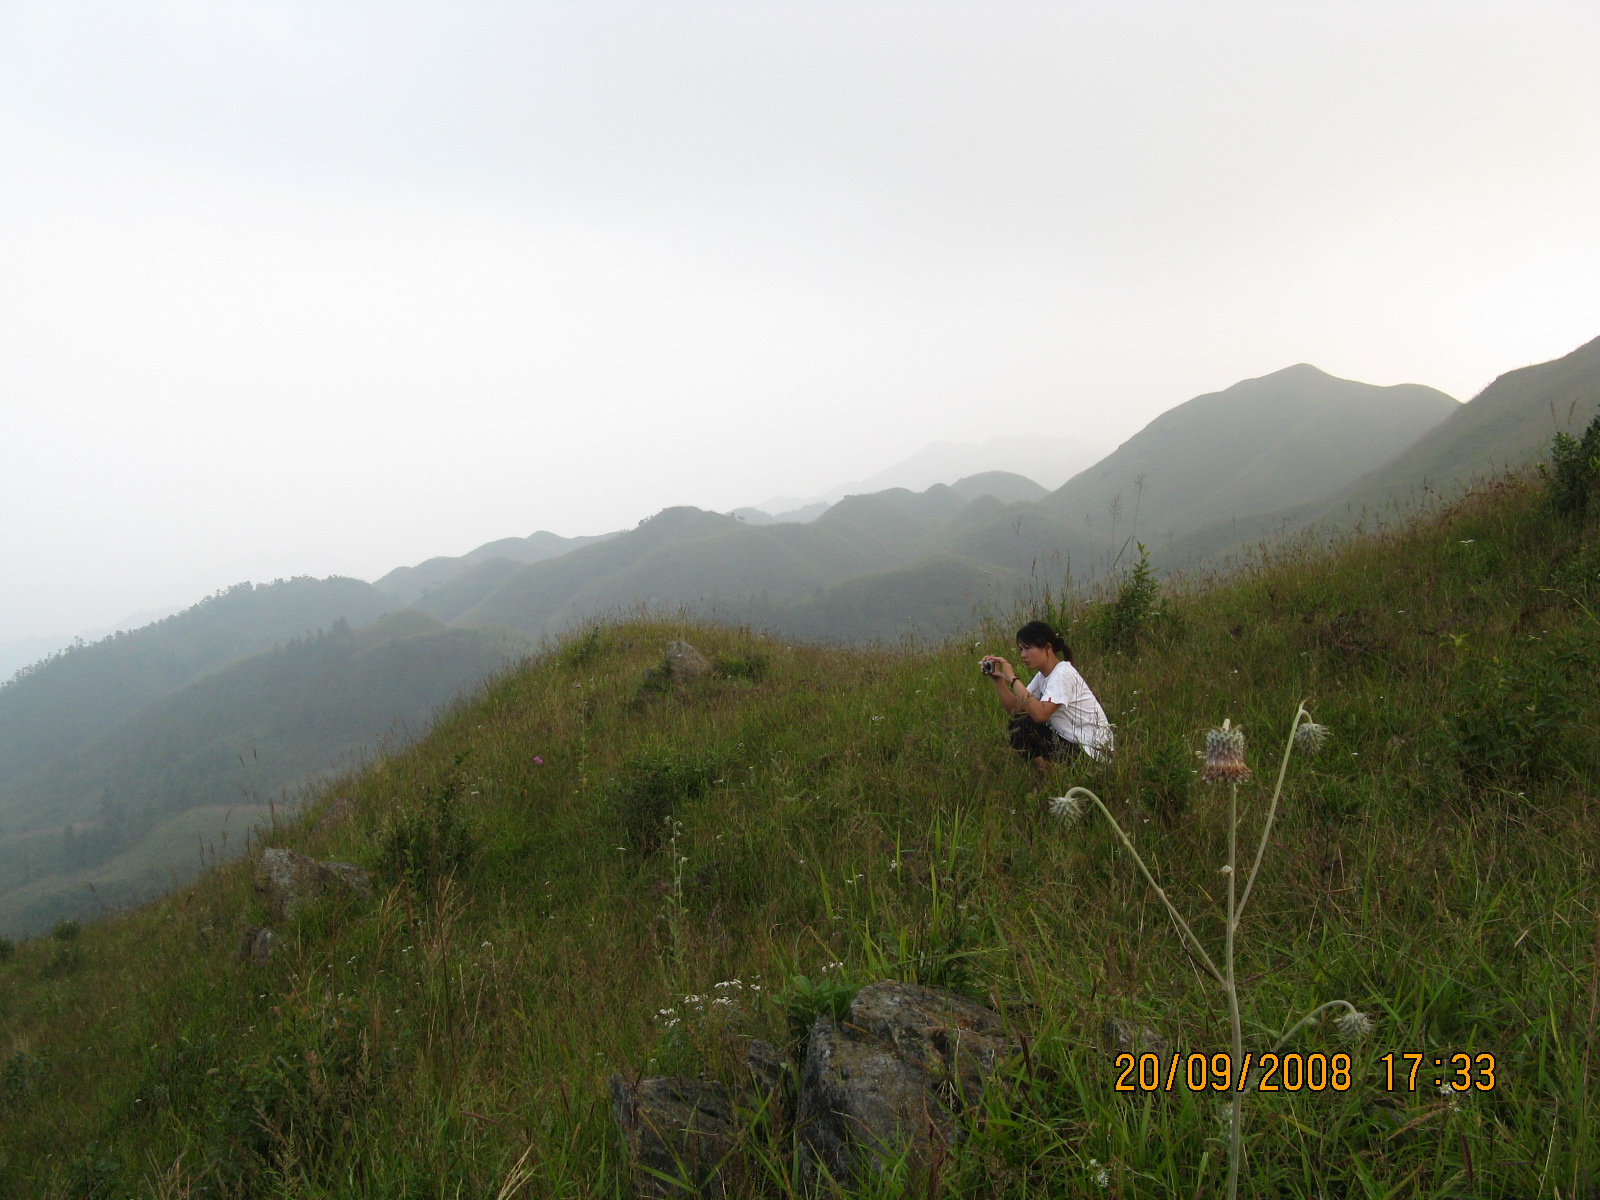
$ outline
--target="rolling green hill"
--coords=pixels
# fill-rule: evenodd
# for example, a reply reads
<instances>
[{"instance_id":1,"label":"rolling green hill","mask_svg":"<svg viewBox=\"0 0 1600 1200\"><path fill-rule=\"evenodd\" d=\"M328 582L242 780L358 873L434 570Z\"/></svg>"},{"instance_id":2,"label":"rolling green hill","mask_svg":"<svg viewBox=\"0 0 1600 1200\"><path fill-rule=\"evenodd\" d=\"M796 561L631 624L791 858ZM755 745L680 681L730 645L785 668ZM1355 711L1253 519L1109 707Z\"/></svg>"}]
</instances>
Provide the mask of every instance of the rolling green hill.
<instances>
[{"instance_id":1,"label":"rolling green hill","mask_svg":"<svg viewBox=\"0 0 1600 1200\"><path fill-rule=\"evenodd\" d=\"M1246 1196L1586 1196L1600 1149L1594 1116L1596 929L1594 778L1600 777L1600 490L1590 480L1588 516L1557 516L1538 480L1506 479L1420 521L1319 554L1281 554L1219 584L1127 608L1056 597L1080 666L1117 725L1117 757L1038 779L1004 747L1004 719L975 663L982 651L1006 652L1021 611L944 643L867 651L793 644L749 629L689 623L606 623L529 661L438 721L425 738L326 786L320 802L273 832L271 843L372 869L375 893L321 899L284 924L264 966L237 961L240 932L267 919L245 863L223 864L177 894L127 915L28 941L0 963L0 1194L26 1196L620 1197L630 1193L606 1087L613 1072L711 1078L739 1090L752 1035L799 1054L810 1021L878 978L955 988L999 1010L1017 1044L953 1140L919 1169L892 1160L850 1196L1159 1197L1224 1194L1227 1103L1207 1090L1119 1091L1114 1022L1209 1062L1228 1045L1228 1005L1179 938L1165 904L1176 905L1210 954L1223 954L1230 811L1243 813L1238 862L1262 864L1235 947L1245 1049L1349 1062L1333 1082L1250 1089L1241 1102ZM795 1195L780 1111L739 1116L727 1176L736 1199ZM1202 784L1197 755L1224 719L1242 729L1244 782ZM1074 784L1101 796L1164 891L1158 896L1098 810L1061 823L1046 805ZM1494 1076L1456 1091L1391 1056L1493 1055ZM713 660L712 674L666 686L647 674L669 639L687 637ZM1325 730L1319 747L1285 748L1301 700ZM1299 1018L1345 1001L1370 1023Z\"/></svg>"}]
</instances>

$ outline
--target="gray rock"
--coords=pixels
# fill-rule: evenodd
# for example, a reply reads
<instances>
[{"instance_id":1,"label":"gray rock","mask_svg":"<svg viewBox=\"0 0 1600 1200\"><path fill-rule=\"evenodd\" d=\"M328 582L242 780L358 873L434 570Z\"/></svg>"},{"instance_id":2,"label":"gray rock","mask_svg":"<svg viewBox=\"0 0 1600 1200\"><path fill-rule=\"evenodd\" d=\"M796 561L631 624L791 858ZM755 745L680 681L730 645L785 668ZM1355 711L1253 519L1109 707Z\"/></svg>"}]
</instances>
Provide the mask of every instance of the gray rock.
<instances>
[{"instance_id":1,"label":"gray rock","mask_svg":"<svg viewBox=\"0 0 1600 1200\"><path fill-rule=\"evenodd\" d=\"M789 1111L793 1103L793 1069L785 1053L772 1043L759 1039L751 1039L746 1049L745 1061L749 1080L748 1089L742 1093L741 1100L772 1129L787 1128L789 1121Z\"/></svg>"},{"instance_id":2,"label":"gray rock","mask_svg":"<svg viewBox=\"0 0 1600 1200\"><path fill-rule=\"evenodd\" d=\"M829 1184L848 1185L908 1153L915 1171L925 1168L935 1146L959 1139L958 1117L977 1100L987 1077L1015 1048L998 1013L957 995L906 983L883 981L860 990L844 1024L822 1016L812 1028L800 1081L796 1123L803 1185L810 1191Z\"/></svg>"},{"instance_id":3,"label":"gray rock","mask_svg":"<svg viewBox=\"0 0 1600 1200\"><path fill-rule=\"evenodd\" d=\"M370 875L351 864L319 861L287 849L269 848L263 851L254 873L254 888L264 895L267 907L275 923L284 924L309 900L322 895L353 891L364 896L371 893Z\"/></svg>"},{"instance_id":4,"label":"gray rock","mask_svg":"<svg viewBox=\"0 0 1600 1200\"><path fill-rule=\"evenodd\" d=\"M691 644L682 640L669 641L665 649L665 670L670 677L681 679L694 679L707 674L711 669L711 663Z\"/></svg>"},{"instance_id":5,"label":"gray rock","mask_svg":"<svg viewBox=\"0 0 1600 1200\"><path fill-rule=\"evenodd\" d=\"M276 936L269 927L258 927L250 924L244 929L236 957L238 961L251 965L262 966L269 962Z\"/></svg>"},{"instance_id":6,"label":"gray rock","mask_svg":"<svg viewBox=\"0 0 1600 1200\"><path fill-rule=\"evenodd\" d=\"M679 1077L643 1077L632 1083L618 1073L609 1079L613 1115L622 1135L636 1194L643 1200L662 1200L690 1195L725 1196L722 1167L733 1149L735 1129L728 1090L719 1083Z\"/></svg>"},{"instance_id":7,"label":"gray rock","mask_svg":"<svg viewBox=\"0 0 1600 1200\"><path fill-rule=\"evenodd\" d=\"M1105 1038L1114 1053L1128 1052L1136 1054L1152 1053L1164 1057L1170 1049L1170 1042L1152 1027L1116 1017L1107 1019L1105 1026Z\"/></svg>"}]
</instances>

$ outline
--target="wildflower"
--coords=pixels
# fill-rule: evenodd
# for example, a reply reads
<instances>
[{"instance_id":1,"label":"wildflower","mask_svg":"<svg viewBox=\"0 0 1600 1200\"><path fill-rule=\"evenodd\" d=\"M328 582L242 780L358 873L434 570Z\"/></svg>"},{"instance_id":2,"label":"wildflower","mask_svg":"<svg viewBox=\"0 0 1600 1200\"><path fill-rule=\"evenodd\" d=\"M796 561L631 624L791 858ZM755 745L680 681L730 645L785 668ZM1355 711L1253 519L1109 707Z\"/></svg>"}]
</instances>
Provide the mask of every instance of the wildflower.
<instances>
[{"instance_id":1,"label":"wildflower","mask_svg":"<svg viewBox=\"0 0 1600 1200\"><path fill-rule=\"evenodd\" d=\"M1222 727L1208 730L1205 738L1204 767L1202 778L1205 783L1220 782L1238 783L1248 779L1251 772L1244 762L1245 739L1241 727L1232 727L1229 721L1225 720Z\"/></svg>"},{"instance_id":2,"label":"wildflower","mask_svg":"<svg viewBox=\"0 0 1600 1200\"><path fill-rule=\"evenodd\" d=\"M1295 748L1305 754L1314 755L1321 749L1328 739L1329 731L1327 726L1307 721L1295 730L1294 739Z\"/></svg>"},{"instance_id":3,"label":"wildflower","mask_svg":"<svg viewBox=\"0 0 1600 1200\"><path fill-rule=\"evenodd\" d=\"M1342 1035L1355 1039L1362 1038L1370 1034L1374 1024L1370 1017L1352 1008L1335 1021L1335 1026Z\"/></svg>"},{"instance_id":4,"label":"wildflower","mask_svg":"<svg viewBox=\"0 0 1600 1200\"><path fill-rule=\"evenodd\" d=\"M1110 1177L1109 1170L1095 1159L1089 1159L1089 1169L1094 1172L1094 1182L1103 1189L1109 1188Z\"/></svg>"},{"instance_id":5,"label":"wildflower","mask_svg":"<svg viewBox=\"0 0 1600 1200\"><path fill-rule=\"evenodd\" d=\"M544 761L541 756L535 755L532 760L534 765L543 765Z\"/></svg>"},{"instance_id":6,"label":"wildflower","mask_svg":"<svg viewBox=\"0 0 1600 1200\"><path fill-rule=\"evenodd\" d=\"M1081 796L1063 796L1052 799L1049 803L1050 814L1061 823L1069 826L1077 822L1082 816L1086 806Z\"/></svg>"}]
</instances>

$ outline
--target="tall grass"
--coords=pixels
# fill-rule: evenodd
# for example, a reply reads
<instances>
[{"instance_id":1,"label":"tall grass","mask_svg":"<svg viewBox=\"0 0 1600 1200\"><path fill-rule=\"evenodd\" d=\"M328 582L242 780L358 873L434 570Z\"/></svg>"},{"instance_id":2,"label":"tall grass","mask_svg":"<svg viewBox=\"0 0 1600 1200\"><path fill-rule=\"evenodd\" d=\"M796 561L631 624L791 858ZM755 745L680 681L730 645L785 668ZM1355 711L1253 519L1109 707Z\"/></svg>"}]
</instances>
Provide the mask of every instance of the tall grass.
<instances>
[{"instance_id":1,"label":"tall grass","mask_svg":"<svg viewBox=\"0 0 1600 1200\"><path fill-rule=\"evenodd\" d=\"M1594 673L1561 665L1591 653L1597 627L1554 575L1591 548L1594 528L1547 519L1539 490L1508 480L1420 524L1328 553L1278 557L1219 583L1165 596L1161 620L1112 646L1082 601L1065 605L1077 659L1119 728L1117 761L1064 770L1043 789L1004 745L1004 722L975 667L979 654L1007 650L1015 617L948 645L869 652L788 644L752 631L674 621L617 623L534 659L442 718L422 742L328 788L355 801L345 819L320 822L316 805L265 836L319 857L392 867L374 898L327 897L300 912L264 968L236 962L239 931L265 919L244 864L221 866L163 902L82 929L65 964L53 938L24 941L0 968L0 1196L585 1197L627 1193L604 1083L614 1070L700 1071L737 1085L749 1035L793 1048L791 1018L885 974L957 986L998 1007L1022 1044L933 1176L878 1179L870 1194L1206 1196L1226 1189L1230 1097L1181 1089L1120 1093L1105 1022L1134 1022L1184 1052L1228 1052L1233 1036L1213 980L1170 932L1170 917L1106 825L1055 829L1045 804L1076 785L1099 794L1170 895L1191 898L1194 924L1227 918L1228 793L1184 786L1173 747L1197 751L1217 714L1232 714L1262 744L1286 739L1299 697L1335 733L1320 757L1288 774L1236 957L1240 1037L1304 1052L1347 1048L1324 1022L1294 1025L1322 1000L1340 996L1377 1019L1348 1089L1254 1094L1239 1120L1243 1193L1261 1196L1587 1196L1595 1189L1594 1055L1600 974ZM1484 770L1455 723L1493 663L1543 663L1580 715L1532 771ZM1387 1089L1381 1054L1494 1053L1494 1090ZM643 673L678 636L714 659L764 664L647 689ZM784 1145L753 1129L738 1194L791 1195ZM1484 726L1494 752L1537 734L1511 718Z\"/></svg>"}]
</instances>

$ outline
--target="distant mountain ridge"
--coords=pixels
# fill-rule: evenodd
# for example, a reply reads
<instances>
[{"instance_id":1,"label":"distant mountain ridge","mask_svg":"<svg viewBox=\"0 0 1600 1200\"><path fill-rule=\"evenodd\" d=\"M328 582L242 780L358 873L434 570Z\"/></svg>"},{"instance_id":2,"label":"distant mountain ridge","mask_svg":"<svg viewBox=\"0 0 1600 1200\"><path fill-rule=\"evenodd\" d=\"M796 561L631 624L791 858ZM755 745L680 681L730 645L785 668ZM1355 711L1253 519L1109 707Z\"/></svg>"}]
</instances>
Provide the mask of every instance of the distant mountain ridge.
<instances>
[{"instance_id":1,"label":"distant mountain ridge","mask_svg":"<svg viewBox=\"0 0 1600 1200\"><path fill-rule=\"evenodd\" d=\"M462 556L436 556L414 566L397 567L375 581L373 586L404 604L412 604L430 592L454 580L471 567L496 558L518 563L532 563L555 557L580 547L615 537L616 533L566 538L547 531L539 531L524 538L508 537L489 542Z\"/></svg>"},{"instance_id":2,"label":"distant mountain ridge","mask_svg":"<svg viewBox=\"0 0 1600 1200\"><path fill-rule=\"evenodd\" d=\"M1051 491L1015 471L988 470L918 489L891 487L840 497L808 522L770 522L671 506L630 530L576 539L542 532L395 569L374 584L335 578L232 588L164 621L38 662L0 690L0 913L6 886L65 825L69 859L87 861L110 846L116 814L136 811L154 839L222 820L239 786L227 755L271 742L272 761L256 783L283 787L316 770L335 740L345 749L380 734L396 716L417 723L448 696L429 682L464 688L521 648L629 608L680 609L823 642L948 637L1029 587L1076 588L1125 564L1130 540L1146 542L1158 569L1186 565L1262 536L1320 521L1330 527L1408 487L1440 487L1491 466L1523 463L1547 447L1555 428L1578 429L1600 406L1600 338L1563 359L1508 373L1465 406L1423 385L1379 387L1338 379L1304 363L1195 398L1165 413L1111 454ZM76 886L69 879L45 895L30 881L30 912L43 913ZM342 725L339 712L362 711L364 724Z\"/></svg>"},{"instance_id":3,"label":"distant mountain ridge","mask_svg":"<svg viewBox=\"0 0 1600 1200\"><path fill-rule=\"evenodd\" d=\"M1473 481L1524 467L1546 453L1556 432L1579 433L1600 411L1600 337L1557 359L1507 372L1429 431L1376 467L1339 488L1298 505L1245 514L1188 532L1169 547L1168 562L1173 567L1190 566L1262 541L1314 530L1331 536L1365 518L1392 519L1428 501L1450 500Z\"/></svg>"},{"instance_id":4,"label":"distant mountain ridge","mask_svg":"<svg viewBox=\"0 0 1600 1200\"><path fill-rule=\"evenodd\" d=\"M1291 507L1324 496L1375 468L1456 412L1462 406L1441 391L1415 384L1381 387L1335 378L1310 365L1300 364L1193 399L1162 414L1103 460L1073 478L1041 502L1049 509L1075 517L1108 534L1133 532L1136 507L1141 539L1155 547L1172 537L1230 518Z\"/></svg>"}]
</instances>

